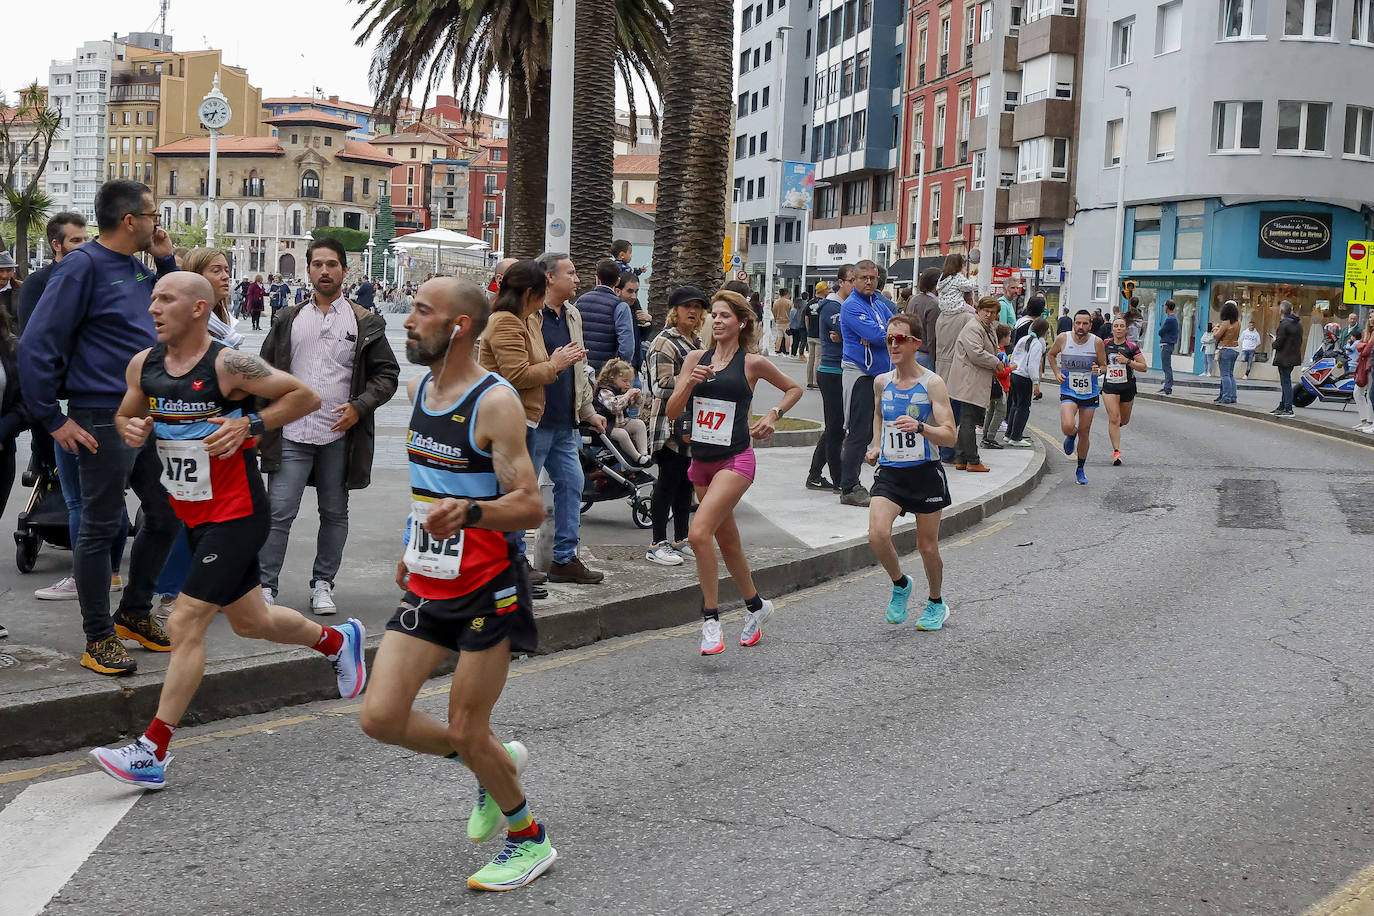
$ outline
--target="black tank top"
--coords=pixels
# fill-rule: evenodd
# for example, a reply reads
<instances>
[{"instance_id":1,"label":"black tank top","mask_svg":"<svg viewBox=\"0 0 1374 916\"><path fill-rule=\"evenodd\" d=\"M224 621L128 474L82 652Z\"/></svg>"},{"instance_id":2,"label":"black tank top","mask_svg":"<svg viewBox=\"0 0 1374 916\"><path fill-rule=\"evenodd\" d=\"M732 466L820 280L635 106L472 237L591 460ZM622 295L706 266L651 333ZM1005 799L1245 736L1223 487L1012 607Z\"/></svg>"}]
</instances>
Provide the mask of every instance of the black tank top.
<instances>
[{"instance_id":1,"label":"black tank top","mask_svg":"<svg viewBox=\"0 0 1374 916\"><path fill-rule=\"evenodd\" d=\"M699 384L693 390L693 418L691 455L693 459L705 462L721 461L746 451L751 443L749 428L749 412L753 394L746 375L744 350L740 349L725 368L716 373L714 378ZM714 357L714 348L702 355L699 365L710 365ZM723 439L726 426L725 420L729 420L729 441L706 442L702 438ZM723 405L733 405L732 410Z\"/></svg>"}]
</instances>

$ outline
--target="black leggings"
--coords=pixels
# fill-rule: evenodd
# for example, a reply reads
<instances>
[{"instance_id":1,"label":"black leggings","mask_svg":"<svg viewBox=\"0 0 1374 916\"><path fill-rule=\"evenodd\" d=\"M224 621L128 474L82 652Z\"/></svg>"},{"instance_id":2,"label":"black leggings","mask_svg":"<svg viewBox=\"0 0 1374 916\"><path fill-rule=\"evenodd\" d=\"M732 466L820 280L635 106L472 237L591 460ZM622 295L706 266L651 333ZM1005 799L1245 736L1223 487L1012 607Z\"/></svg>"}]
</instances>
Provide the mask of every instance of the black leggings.
<instances>
[{"instance_id":1,"label":"black leggings","mask_svg":"<svg viewBox=\"0 0 1374 916\"><path fill-rule=\"evenodd\" d=\"M664 448L654 454L659 473L653 487L651 501L652 534L654 544L667 540L667 523L670 510L673 518L675 541L687 539L690 521L693 487L688 477L689 458L674 449Z\"/></svg>"},{"instance_id":2,"label":"black leggings","mask_svg":"<svg viewBox=\"0 0 1374 916\"><path fill-rule=\"evenodd\" d=\"M841 475L841 448L845 433L844 423L845 417L841 374L817 371L816 380L822 398L824 422L824 429L813 453L808 479L815 480L821 476L823 469L829 468L832 484L838 487Z\"/></svg>"}]
</instances>

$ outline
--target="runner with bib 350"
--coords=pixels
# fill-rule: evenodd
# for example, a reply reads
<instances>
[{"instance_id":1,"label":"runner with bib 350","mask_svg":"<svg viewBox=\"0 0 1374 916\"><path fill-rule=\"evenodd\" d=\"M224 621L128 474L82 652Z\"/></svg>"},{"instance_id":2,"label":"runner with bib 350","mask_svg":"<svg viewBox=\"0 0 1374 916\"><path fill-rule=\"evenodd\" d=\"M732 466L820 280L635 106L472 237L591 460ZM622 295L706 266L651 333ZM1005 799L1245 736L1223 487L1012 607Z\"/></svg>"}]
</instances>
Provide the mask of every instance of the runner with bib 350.
<instances>
[{"instance_id":1,"label":"runner with bib 350","mask_svg":"<svg viewBox=\"0 0 1374 916\"><path fill-rule=\"evenodd\" d=\"M1104 349L1107 359L1101 398L1108 415L1109 433L1113 448L1113 466L1122 466L1121 443L1122 428L1129 424L1137 391L1136 373L1146 371L1147 365L1141 348L1127 336L1127 323L1125 317L1117 317L1112 323L1112 338L1105 342Z\"/></svg>"},{"instance_id":2,"label":"runner with bib 350","mask_svg":"<svg viewBox=\"0 0 1374 916\"><path fill-rule=\"evenodd\" d=\"M172 507L185 526L192 555L188 576L167 622L172 654L154 718L144 735L123 748L99 748L91 752L97 764L117 780L146 789L164 788L170 739L201 681L206 660L205 635L215 616L222 611L238 635L316 649L333 663L341 697L356 697L366 684L363 625L353 618L340 627L322 627L289 608L266 605L259 583L258 553L269 531L269 508L257 462L256 436L313 412L321 397L301 380L271 367L257 356L235 351L210 337L208 321L215 296L209 281L197 273L177 272L165 276L155 287L150 307L159 343L135 355L127 368L127 392L114 421L127 445L138 449L154 434ZM272 402L259 414L250 413L254 395Z\"/></svg>"},{"instance_id":3,"label":"runner with bib 350","mask_svg":"<svg viewBox=\"0 0 1374 916\"><path fill-rule=\"evenodd\" d=\"M746 604L746 619L739 645L752 646L760 640L763 621L774 611L772 603L758 596L733 515L734 507L753 482L756 465L750 437L762 440L773 436L775 422L802 397L802 388L767 358L752 352L759 328L754 311L738 293L722 290L713 297L710 315L712 349L688 353L664 413L672 421L685 410L691 411L691 460L688 475L701 501L688 530L703 597L701 655L716 655L725 649L719 616L719 570L714 546L719 546L722 557ZM784 393L779 404L750 426L750 410L754 386L762 378Z\"/></svg>"},{"instance_id":4,"label":"runner with bib 350","mask_svg":"<svg viewBox=\"0 0 1374 916\"><path fill-rule=\"evenodd\" d=\"M1086 486L1085 462L1089 451L1089 435L1095 410L1100 399L1100 377L1106 370L1108 363L1103 339L1092 333L1091 316L1087 310L1079 310L1074 317L1072 330L1058 335L1048 355L1050 365L1061 386L1061 429L1064 435L1064 454L1070 457L1077 453L1076 482Z\"/></svg>"}]
</instances>

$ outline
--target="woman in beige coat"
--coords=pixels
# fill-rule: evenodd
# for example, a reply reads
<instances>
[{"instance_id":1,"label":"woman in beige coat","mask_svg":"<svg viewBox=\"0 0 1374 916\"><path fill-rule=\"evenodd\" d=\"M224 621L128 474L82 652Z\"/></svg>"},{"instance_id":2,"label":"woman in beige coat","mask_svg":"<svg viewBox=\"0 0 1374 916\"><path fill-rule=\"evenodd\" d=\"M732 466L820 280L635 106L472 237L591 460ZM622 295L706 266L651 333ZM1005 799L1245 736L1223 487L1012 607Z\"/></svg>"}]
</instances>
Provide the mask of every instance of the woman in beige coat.
<instances>
[{"instance_id":1,"label":"woman in beige coat","mask_svg":"<svg viewBox=\"0 0 1374 916\"><path fill-rule=\"evenodd\" d=\"M968 322L958 334L946 383L951 400L959 402L959 429L955 455L955 469L986 473L990 469L982 463L978 452L976 427L984 420L995 373L1002 367L1004 355L998 347L993 329L998 319L1001 304L995 297L984 297L977 303L974 320Z\"/></svg>"}]
</instances>

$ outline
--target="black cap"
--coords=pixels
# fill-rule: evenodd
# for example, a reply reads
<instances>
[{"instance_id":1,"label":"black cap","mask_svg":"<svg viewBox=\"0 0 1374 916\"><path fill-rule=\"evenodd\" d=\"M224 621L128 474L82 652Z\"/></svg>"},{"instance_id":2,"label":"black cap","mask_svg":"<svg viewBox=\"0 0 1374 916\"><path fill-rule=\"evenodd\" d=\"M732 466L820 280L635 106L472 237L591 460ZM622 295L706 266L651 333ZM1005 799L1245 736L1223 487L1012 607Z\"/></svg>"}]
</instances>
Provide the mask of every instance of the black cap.
<instances>
[{"instance_id":1,"label":"black cap","mask_svg":"<svg viewBox=\"0 0 1374 916\"><path fill-rule=\"evenodd\" d=\"M695 302L703 308L709 307L709 302L705 294L697 286L686 285L675 288L670 294L668 305L673 308Z\"/></svg>"}]
</instances>

